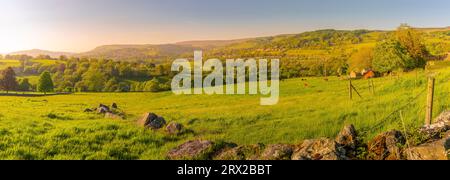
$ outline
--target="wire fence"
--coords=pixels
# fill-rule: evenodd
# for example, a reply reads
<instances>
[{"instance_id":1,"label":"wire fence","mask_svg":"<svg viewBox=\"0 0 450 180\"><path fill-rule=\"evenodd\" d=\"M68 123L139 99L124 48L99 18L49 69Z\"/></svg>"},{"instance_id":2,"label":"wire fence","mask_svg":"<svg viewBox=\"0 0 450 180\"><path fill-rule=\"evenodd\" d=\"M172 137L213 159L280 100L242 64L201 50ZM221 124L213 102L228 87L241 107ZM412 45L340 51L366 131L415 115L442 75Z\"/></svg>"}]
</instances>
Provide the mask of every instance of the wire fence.
<instances>
[{"instance_id":1,"label":"wire fence","mask_svg":"<svg viewBox=\"0 0 450 180\"><path fill-rule=\"evenodd\" d=\"M436 73L432 73L419 77L421 78L416 77L413 88L410 88L411 91L404 91L404 93L409 93L411 97L406 99L404 98L398 97L398 101L392 101L395 105L389 105L389 107L395 107L395 109L390 109L383 113L384 114L382 118L375 118L375 123L361 127L360 132L363 137L368 137L384 131L388 128L391 129L402 130L404 134L411 133L416 133L418 128L433 122L432 118L439 116L439 114L448 110L450 106L450 93L449 95L450 88L447 84L450 76L446 75L440 75ZM387 90L393 92L397 89L393 88ZM428 80L428 87L425 87L427 83ZM401 77L399 82L403 81ZM382 95L378 98L384 98ZM401 85L397 86L401 88ZM408 133L407 130L411 130Z\"/></svg>"},{"instance_id":2,"label":"wire fence","mask_svg":"<svg viewBox=\"0 0 450 180\"><path fill-rule=\"evenodd\" d=\"M383 125L393 123L393 121L397 120L401 116L400 112L403 112L408 108L412 107L414 105L418 105L415 103L421 103L423 102L418 102L418 98L419 100L427 91L427 89L424 89L414 97L410 98L406 104L404 104L398 108L391 112L386 116L383 118L379 120L376 121L378 122L374 125L370 127L366 127L361 129L363 133L370 133L380 129ZM423 107L418 109L423 109L425 108L425 104Z\"/></svg>"},{"instance_id":3,"label":"wire fence","mask_svg":"<svg viewBox=\"0 0 450 180\"><path fill-rule=\"evenodd\" d=\"M433 110L434 117L443 111L447 110L450 105L450 87L446 84L450 78L450 75L441 75L426 71L420 71L415 74L408 74L404 76L396 76L386 80L381 78L365 80L350 80L346 78L341 78L335 81L330 81L329 86L323 89L333 89L331 92L337 96L348 97L348 104L344 104L345 110L336 116L339 120L339 126L342 123L352 123L358 127L361 138L371 138L378 133L393 129L405 131L409 129L411 133L424 125L426 117L427 105L427 92L429 92L427 85L428 77L434 77L436 82L434 91ZM354 90L353 97L349 92L351 86L363 96L357 96ZM324 82L316 81L311 81L312 86ZM303 83L309 83L306 79ZM328 78L323 80L328 82ZM333 104L328 104L330 108ZM367 110L361 107L367 107Z\"/></svg>"}]
</instances>

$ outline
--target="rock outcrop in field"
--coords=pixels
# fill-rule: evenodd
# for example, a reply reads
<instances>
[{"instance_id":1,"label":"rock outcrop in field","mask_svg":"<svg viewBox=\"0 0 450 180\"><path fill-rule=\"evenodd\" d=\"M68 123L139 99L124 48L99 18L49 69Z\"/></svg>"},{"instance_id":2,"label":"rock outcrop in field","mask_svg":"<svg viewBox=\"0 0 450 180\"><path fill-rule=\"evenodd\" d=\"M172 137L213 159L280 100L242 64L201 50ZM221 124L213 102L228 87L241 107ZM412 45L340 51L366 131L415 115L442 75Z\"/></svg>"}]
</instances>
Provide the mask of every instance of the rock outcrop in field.
<instances>
[{"instance_id":1,"label":"rock outcrop in field","mask_svg":"<svg viewBox=\"0 0 450 180\"><path fill-rule=\"evenodd\" d=\"M166 132L171 135L177 135L182 133L183 129L183 125L176 122L173 122L169 123L166 127Z\"/></svg>"},{"instance_id":2,"label":"rock outcrop in field","mask_svg":"<svg viewBox=\"0 0 450 180\"><path fill-rule=\"evenodd\" d=\"M202 140L196 140L194 141L189 141L185 143L170 151L167 156L170 159L180 159L184 160L203 159L208 158L213 151L214 149L214 143L210 141Z\"/></svg>"},{"instance_id":3,"label":"rock outcrop in field","mask_svg":"<svg viewBox=\"0 0 450 180\"><path fill-rule=\"evenodd\" d=\"M149 128L154 130L162 128L166 123L166 122L164 118L157 115L153 113L146 113L138 120L138 124L141 126L146 127L144 128Z\"/></svg>"},{"instance_id":4,"label":"rock outcrop in field","mask_svg":"<svg viewBox=\"0 0 450 180\"><path fill-rule=\"evenodd\" d=\"M104 115L105 118L110 119L126 119L126 116L124 112L120 109L116 103L113 103L111 107L103 104L100 104L98 107L94 108L88 108L83 111L86 113L97 112L95 113L100 114Z\"/></svg>"}]
</instances>

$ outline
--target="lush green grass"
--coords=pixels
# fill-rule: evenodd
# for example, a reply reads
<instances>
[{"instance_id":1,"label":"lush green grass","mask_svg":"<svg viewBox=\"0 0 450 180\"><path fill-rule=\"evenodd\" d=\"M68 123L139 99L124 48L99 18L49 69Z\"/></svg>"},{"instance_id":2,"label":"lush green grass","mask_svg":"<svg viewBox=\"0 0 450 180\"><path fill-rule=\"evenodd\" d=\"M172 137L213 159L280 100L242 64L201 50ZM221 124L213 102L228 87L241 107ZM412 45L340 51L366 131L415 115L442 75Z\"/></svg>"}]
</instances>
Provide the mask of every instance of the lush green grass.
<instances>
[{"instance_id":1,"label":"lush green grass","mask_svg":"<svg viewBox=\"0 0 450 180\"><path fill-rule=\"evenodd\" d=\"M352 82L364 98L360 98L354 93L354 100L350 101L348 95L348 81L333 77L326 81L322 78L308 78L306 82L299 79L292 79L281 82L280 102L274 106L260 106L260 96L252 95L187 95L175 96L171 92L157 93L86 93L41 97L26 97L0 96L0 159L163 159L168 150L190 139L222 140L242 144L269 143L298 143L306 138L334 137L344 124L354 124L358 130L364 130L367 139L382 131L401 127L400 111L407 126L420 126L424 120L425 94L420 94L426 87L426 72L412 72L395 77L375 78L375 95L368 90L368 80L356 80ZM153 112L166 118L167 121L178 121L193 132L177 136L169 136L162 130L157 131L147 130L137 126L135 122L143 112ZM448 83L450 76L450 69L440 69L437 77L435 115L448 107L450 87ZM105 119L96 114L82 112L85 108L97 106L99 103L110 104L115 102L128 114L127 120L115 120ZM411 105L402 108L406 103Z\"/></svg>"},{"instance_id":2,"label":"lush green grass","mask_svg":"<svg viewBox=\"0 0 450 180\"><path fill-rule=\"evenodd\" d=\"M20 62L17 60L0 60L0 70L4 69L8 67L18 67L20 66Z\"/></svg>"},{"instance_id":3,"label":"lush green grass","mask_svg":"<svg viewBox=\"0 0 450 180\"><path fill-rule=\"evenodd\" d=\"M28 76L21 76L16 78L20 80L21 79L27 78L31 84L37 85L36 84L38 83L39 79L39 75L32 75Z\"/></svg>"},{"instance_id":4,"label":"lush green grass","mask_svg":"<svg viewBox=\"0 0 450 180\"><path fill-rule=\"evenodd\" d=\"M427 65L427 69L432 70L443 69L441 68L449 67L450 65L450 61L430 61L432 62L428 62Z\"/></svg>"},{"instance_id":5,"label":"lush green grass","mask_svg":"<svg viewBox=\"0 0 450 180\"><path fill-rule=\"evenodd\" d=\"M43 59L39 59L37 60L31 60L31 62L35 63L39 63L43 65L52 65L57 63L58 62L63 62L65 61L53 60Z\"/></svg>"},{"instance_id":6,"label":"lush green grass","mask_svg":"<svg viewBox=\"0 0 450 180\"><path fill-rule=\"evenodd\" d=\"M0 70L4 69L8 67L17 67L21 66L20 61L18 60L0 60ZM61 62L63 63L65 61L54 60L50 60L43 59L39 60L30 60L30 62L34 63L38 63L44 65L52 65L58 63L56 62Z\"/></svg>"}]
</instances>

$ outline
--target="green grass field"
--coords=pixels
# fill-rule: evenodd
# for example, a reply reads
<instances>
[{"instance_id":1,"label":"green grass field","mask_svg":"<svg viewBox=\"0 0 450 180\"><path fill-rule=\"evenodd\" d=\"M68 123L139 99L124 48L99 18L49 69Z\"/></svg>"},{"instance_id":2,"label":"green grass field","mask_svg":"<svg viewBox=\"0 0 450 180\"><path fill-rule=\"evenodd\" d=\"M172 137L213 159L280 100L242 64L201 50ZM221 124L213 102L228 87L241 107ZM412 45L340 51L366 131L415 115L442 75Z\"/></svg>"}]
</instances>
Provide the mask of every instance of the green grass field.
<instances>
[{"instance_id":1,"label":"green grass field","mask_svg":"<svg viewBox=\"0 0 450 180\"><path fill-rule=\"evenodd\" d=\"M43 65L52 65L57 63L58 62L62 62L62 63L65 61L53 60L43 59L39 59L37 60L31 60L32 63L39 63Z\"/></svg>"},{"instance_id":2,"label":"green grass field","mask_svg":"<svg viewBox=\"0 0 450 180\"><path fill-rule=\"evenodd\" d=\"M18 60L0 60L0 70L4 69L8 67L17 67L21 66L20 61ZM44 59L40 60L30 60L31 63L38 63L44 65L52 65L57 63L58 62L64 63L64 61L54 60L47 60Z\"/></svg>"},{"instance_id":3,"label":"green grass field","mask_svg":"<svg viewBox=\"0 0 450 180\"><path fill-rule=\"evenodd\" d=\"M20 66L20 62L17 60L0 60L0 70L5 69L8 67L18 67Z\"/></svg>"},{"instance_id":4,"label":"green grass field","mask_svg":"<svg viewBox=\"0 0 450 180\"><path fill-rule=\"evenodd\" d=\"M348 91L348 81L333 77L326 81L322 78L292 79L280 82L280 102L274 106L260 106L260 95L174 95L170 92L158 93L81 93L66 95L35 97L0 96L0 159L164 159L168 150L190 139L202 139L232 142L240 144L271 143L298 143L305 139L321 137L334 137L345 124L353 124L363 133L366 140L383 131L391 129L400 129L402 124L400 114L408 127L416 127L424 123L426 95L424 92L426 85L426 71L417 71L393 77L374 79L375 95L369 89L368 80L354 80L353 83L363 98L354 94L353 101L349 100ZM169 122L174 121L182 123L191 132L178 136L169 136L162 130L156 131L146 130L136 125L136 120L145 112L153 112L163 117ZM448 81L450 77L450 69L439 69L436 82L436 96L434 112L435 116L440 112L448 108L450 87ZM96 107L99 103L110 104L114 102L128 115L127 120L112 120L93 113L83 113L84 108Z\"/></svg>"}]
</instances>

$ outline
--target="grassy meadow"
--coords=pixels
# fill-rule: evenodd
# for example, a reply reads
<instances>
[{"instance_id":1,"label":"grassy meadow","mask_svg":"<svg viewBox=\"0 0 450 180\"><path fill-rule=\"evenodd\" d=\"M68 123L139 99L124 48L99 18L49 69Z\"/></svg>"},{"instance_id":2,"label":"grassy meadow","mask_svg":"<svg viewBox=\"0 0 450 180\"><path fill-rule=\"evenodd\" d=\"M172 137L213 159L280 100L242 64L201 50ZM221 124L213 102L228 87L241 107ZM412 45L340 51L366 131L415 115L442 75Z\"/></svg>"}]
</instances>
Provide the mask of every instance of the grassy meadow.
<instances>
[{"instance_id":1,"label":"grassy meadow","mask_svg":"<svg viewBox=\"0 0 450 180\"><path fill-rule=\"evenodd\" d=\"M272 143L298 143L305 139L321 137L334 137L345 124L354 124L367 140L383 130L396 129L402 130L402 123L409 127L416 127L422 125L425 117L426 88L428 71L419 70L394 76L373 79L374 91L369 90L369 80L357 80L351 81L363 98L354 93L352 101L348 97L348 81L337 77L329 77L327 82L324 78L291 79L280 82L280 102L273 106L260 106L260 95L174 95L170 92L154 93L81 93L36 97L0 96L0 159L165 159L165 154L172 148L190 139L202 139L232 142L239 144ZM177 136L168 135L163 130L153 131L144 129L136 125L136 120L145 112L153 112L165 118L167 122L175 121L181 123L188 129L187 133ZM450 68L435 68L436 84L434 116L448 108L450 101L448 95L450 91ZM83 113L84 108L97 107L99 103L112 104L114 101L127 115L127 120L118 120L106 119L94 113Z\"/></svg>"},{"instance_id":2,"label":"grassy meadow","mask_svg":"<svg viewBox=\"0 0 450 180\"><path fill-rule=\"evenodd\" d=\"M18 67L20 66L20 62L17 60L0 60L0 69L6 69L8 67Z\"/></svg>"}]
</instances>

